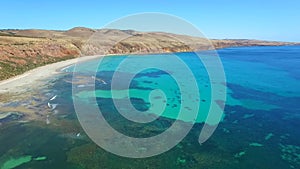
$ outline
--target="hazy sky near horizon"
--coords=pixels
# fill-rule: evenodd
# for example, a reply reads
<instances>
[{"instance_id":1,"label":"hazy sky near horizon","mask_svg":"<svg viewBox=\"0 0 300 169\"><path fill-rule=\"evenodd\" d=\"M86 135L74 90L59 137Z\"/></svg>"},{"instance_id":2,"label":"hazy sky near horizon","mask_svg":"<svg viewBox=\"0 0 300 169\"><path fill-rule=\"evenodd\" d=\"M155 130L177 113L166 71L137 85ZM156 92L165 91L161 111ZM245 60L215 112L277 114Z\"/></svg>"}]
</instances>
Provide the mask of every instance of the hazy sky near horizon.
<instances>
[{"instance_id":1,"label":"hazy sky near horizon","mask_svg":"<svg viewBox=\"0 0 300 169\"><path fill-rule=\"evenodd\" d=\"M31 28L42 29L67 30L73 27L80 26L95 28L100 28L109 23L121 17L133 14L147 12L160 12L177 16L186 20L194 25L209 38L238 38L257 39L287 41L295 41L300 42L300 0L245 0L241 1L235 0L161 0L153 0L149 1L133 0L108 1L92 0L77 1L65 0L53 0L49 1L35 0L10 0L1 2L0 19L0 29L27 29Z\"/></svg>"}]
</instances>

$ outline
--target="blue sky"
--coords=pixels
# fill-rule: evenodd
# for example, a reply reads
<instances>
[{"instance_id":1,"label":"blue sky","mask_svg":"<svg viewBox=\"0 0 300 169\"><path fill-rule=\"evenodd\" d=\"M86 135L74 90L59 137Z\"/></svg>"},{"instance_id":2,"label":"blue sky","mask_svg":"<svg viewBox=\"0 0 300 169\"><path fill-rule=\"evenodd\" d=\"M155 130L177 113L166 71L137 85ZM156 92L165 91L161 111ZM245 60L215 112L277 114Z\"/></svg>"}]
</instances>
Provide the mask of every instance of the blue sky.
<instances>
[{"instance_id":1,"label":"blue sky","mask_svg":"<svg viewBox=\"0 0 300 169\"><path fill-rule=\"evenodd\" d=\"M123 0L117 1L111 0L107 1L95 0L74 1L68 0L51 0L47 1L37 0L8 0L1 2L0 19L0 29L16 28L21 29L35 28L40 29L46 29L65 30L77 26L81 26L95 28L100 28L112 21L125 16L132 14L144 12L160 12L174 15L180 17L193 24L205 34L208 38L242 38L271 40L290 41L295 41L300 42L300 0L234 0L154 0L148 1L144 0Z\"/></svg>"}]
</instances>

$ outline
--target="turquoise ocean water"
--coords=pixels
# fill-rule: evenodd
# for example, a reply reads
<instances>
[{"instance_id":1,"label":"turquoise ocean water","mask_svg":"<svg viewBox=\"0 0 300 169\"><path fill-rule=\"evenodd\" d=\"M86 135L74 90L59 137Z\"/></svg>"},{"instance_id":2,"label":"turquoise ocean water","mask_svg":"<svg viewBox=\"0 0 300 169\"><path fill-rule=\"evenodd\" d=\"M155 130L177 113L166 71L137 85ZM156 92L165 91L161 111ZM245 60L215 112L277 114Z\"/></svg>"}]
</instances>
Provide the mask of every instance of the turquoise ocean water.
<instances>
[{"instance_id":1,"label":"turquoise ocean water","mask_svg":"<svg viewBox=\"0 0 300 169\"><path fill-rule=\"evenodd\" d=\"M172 74L155 68L146 69L136 74L128 89L125 85L119 84L117 89L112 91L110 85L112 76L116 71L124 76L134 73L131 69L118 70L118 65L125 59L131 59L131 63L136 64L147 62L159 62L159 58L171 54L163 54L126 57L128 56L113 56L105 57L96 74L92 70L98 63L94 60L83 63L76 69L80 75L74 80L72 76L73 66L63 70L67 73L54 78L51 84L39 92L47 100L39 99L35 96L28 98L27 100L35 99L38 108L48 110L48 123L42 120L38 120L27 123L21 123L11 119L2 119L0 127L0 165L3 169L11 167L24 168L73 168L77 169L104 168L226 168L250 168L273 168L300 168L300 80L300 46L284 46L282 47L245 47L221 49L217 51L222 61L226 77L227 94L223 118L213 136L206 142L201 145L197 141L207 115L211 100L211 85L206 71L198 57L193 53L176 53L176 56L183 60L193 72L197 82L201 97L196 99L194 95L190 95L190 100L184 110L189 113L196 101L200 104L199 113L196 119L196 123L188 135L179 144L169 151L157 156L144 159L131 159L117 156L105 151L90 140L79 124L73 105L72 97L76 97L85 102L89 102L92 95L96 95L97 103L107 122L116 130L132 137L149 137L161 133L173 124L177 117L181 104L181 93L175 79ZM150 123L142 124L131 122L120 115L113 103L112 98L119 99L126 97L126 93L129 93L131 102L135 108L141 111L147 111L152 104L162 101L167 105L160 118ZM149 96L151 91L158 88L165 92L165 98L153 94L151 103ZM2 103L4 107L13 107L27 103L26 102ZM181 74L187 86L191 77ZM96 79L96 91L92 90L91 83ZM76 93L72 93L72 84L79 89ZM188 118L182 117L178 119L188 123ZM47 107L48 102L56 107ZM154 109L151 113L155 114L159 110ZM55 99L48 100L56 95Z\"/></svg>"}]
</instances>

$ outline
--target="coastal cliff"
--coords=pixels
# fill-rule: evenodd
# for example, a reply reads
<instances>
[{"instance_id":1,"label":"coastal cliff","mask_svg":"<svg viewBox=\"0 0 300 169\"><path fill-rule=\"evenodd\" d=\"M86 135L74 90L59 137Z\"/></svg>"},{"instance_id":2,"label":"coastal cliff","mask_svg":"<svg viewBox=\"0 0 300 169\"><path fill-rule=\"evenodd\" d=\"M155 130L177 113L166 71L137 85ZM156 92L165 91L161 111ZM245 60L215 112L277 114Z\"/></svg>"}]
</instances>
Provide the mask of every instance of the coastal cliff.
<instances>
[{"instance_id":1,"label":"coastal cliff","mask_svg":"<svg viewBox=\"0 0 300 169\"><path fill-rule=\"evenodd\" d=\"M80 56L102 54L127 54L132 53L136 54L141 53L156 53L179 52L183 52L199 50L206 50L214 48L218 49L219 48L245 46L269 46L292 45L297 45L296 43L263 41L255 40L229 40L231 39L221 40L215 39L209 40L199 37L195 37L159 32L139 32L131 30L126 30L104 29L97 30L81 27L77 27L66 31L40 30L30 29L32 30L0 30L0 81L22 73L36 67Z\"/></svg>"}]
</instances>

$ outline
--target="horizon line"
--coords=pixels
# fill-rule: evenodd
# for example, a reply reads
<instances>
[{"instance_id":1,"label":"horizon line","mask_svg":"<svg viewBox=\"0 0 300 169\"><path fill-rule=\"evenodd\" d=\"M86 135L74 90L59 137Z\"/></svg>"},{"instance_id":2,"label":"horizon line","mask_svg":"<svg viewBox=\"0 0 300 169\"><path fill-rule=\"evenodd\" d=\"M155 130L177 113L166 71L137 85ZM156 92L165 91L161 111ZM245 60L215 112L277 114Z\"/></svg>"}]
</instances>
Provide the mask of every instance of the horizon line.
<instances>
[{"instance_id":1,"label":"horizon line","mask_svg":"<svg viewBox=\"0 0 300 169\"><path fill-rule=\"evenodd\" d=\"M168 33L180 35L182 35L194 37L198 37L200 36L196 36L187 34L173 33L174 32L157 31L146 31L130 29L126 29L110 28L97 28L82 26L75 26L68 29L57 29L39 28L0 28L0 31L5 30L5 31L14 30L37 30L56 31L68 31L75 28L83 28L95 30L106 30L104 29L111 30L118 30L125 31L129 30L138 32L151 33L151 32L156 33L154 32ZM267 39L251 38L244 38L246 37L240 38L220 37L208 37L204 36L201 38L206 38L210 40L255 40L262 41L277 42L281 42L296 43L300 43L300 41L292 41Z\"/></svg>"}]
</instances>

